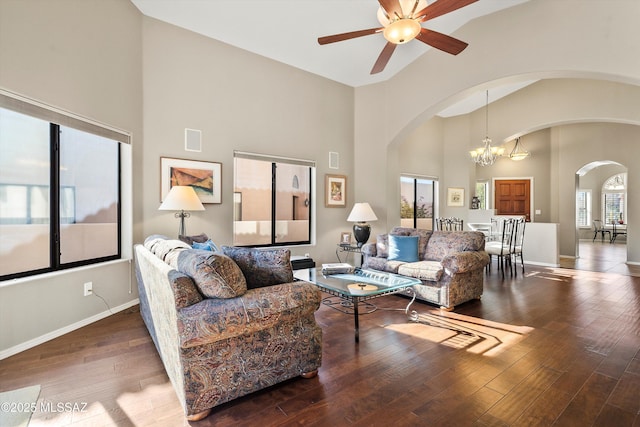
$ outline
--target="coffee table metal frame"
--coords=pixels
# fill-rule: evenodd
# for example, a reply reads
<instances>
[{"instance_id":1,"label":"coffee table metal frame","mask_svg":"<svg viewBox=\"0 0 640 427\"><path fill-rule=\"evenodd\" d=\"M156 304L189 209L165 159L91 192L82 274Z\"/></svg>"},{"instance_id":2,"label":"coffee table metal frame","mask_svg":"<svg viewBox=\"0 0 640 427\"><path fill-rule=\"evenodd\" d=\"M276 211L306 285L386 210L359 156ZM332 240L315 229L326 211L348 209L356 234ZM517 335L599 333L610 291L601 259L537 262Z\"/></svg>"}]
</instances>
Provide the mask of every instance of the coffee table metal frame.
<instances>
[{"instance_id":1,"label":"coffee table metal frame","mask_svg":"<svg viewBox=\"0 0 640 427\"><path fill-rule=\"evenodd\" d=\"M325 275L319 267L318 269L298 270L296 274L296 279L307 281L314 284L323 291L352 304L354 317L355 342L359 342L359 303L391 294L404 293L412 296L404 311L410 320L416 320L418 316L416 311L409 312L410 307L415 300L416 296L412 286L422 283L420 280L391 273L368 270L357 268L351 273ZM377 286L375 290L358 292L358 294L354 294L349 291L348 284L361 283Z\"/></svg>"}]
</instances>

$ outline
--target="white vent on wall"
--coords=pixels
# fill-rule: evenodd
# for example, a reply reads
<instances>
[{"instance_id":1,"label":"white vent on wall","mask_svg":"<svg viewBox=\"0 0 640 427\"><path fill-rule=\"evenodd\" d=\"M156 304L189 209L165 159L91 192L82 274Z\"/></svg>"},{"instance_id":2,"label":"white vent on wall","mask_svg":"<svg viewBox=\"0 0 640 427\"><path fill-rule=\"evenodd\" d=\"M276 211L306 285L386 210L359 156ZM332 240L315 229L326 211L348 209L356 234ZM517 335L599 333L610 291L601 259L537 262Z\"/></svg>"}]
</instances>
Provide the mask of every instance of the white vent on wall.
<instances>
[{"instance_id":1,"label":"white vent on wall","mask_svg":"<svg viewBox=\"0 0 640 427\"><path fill-rule=\"evenodd\" d=\"M339 153L335 152L329 152L329 168L332 169L339 169Z\"/></svg>"},{"instance_id":2,"label":"white vent on wall","mask_svg":"<svg viewBox=\"0 0 640 427\"><path fill-rule=\"evenodd\" d=\"M200 152L202 151L201 144L201 132L200 130L185 128L185 151Z\"/></svg>"}]
</instances>

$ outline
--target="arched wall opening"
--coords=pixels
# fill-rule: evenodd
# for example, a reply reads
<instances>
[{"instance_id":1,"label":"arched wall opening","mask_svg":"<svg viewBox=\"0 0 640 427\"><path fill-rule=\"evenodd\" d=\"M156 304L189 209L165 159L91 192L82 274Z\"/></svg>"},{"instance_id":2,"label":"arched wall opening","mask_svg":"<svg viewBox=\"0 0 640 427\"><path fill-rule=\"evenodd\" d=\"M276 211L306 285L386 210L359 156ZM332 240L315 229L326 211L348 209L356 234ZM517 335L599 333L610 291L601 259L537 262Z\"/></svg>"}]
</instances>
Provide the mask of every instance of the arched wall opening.
<instances>
[{"instance_id":1,"label":"arched wall opening","mask_svg":"<svg viewBox=\"0 0 640 427\"><path fill-rule=\"evenodd\" d=\"M418 126L401 141L397 137L387 148L387 222L392 225L399 221L398 196L395 187L400 173L420 174L438 177L444 190L448 187L464 187L470 200L476 180L490 180L496 177L534 177L536 193L534 197L537 214L533 221L560 223L560 254L569 257L577 256L576 242L580 235L573 226L575 215L575 204L567 204L566 200L575 201L575 185L565 188L565 183L574 184L573 174L582 166L590 162L613 158L621 163L640 154L640 119L628 114L640 100L640 87L608 81L587 79L550 79L537 82L490 105L490 135L496 144L504 144L508 153L513 145L515 136L519 136L533 156L518 163L505 158L488 167L475 166L468 157L468 150L479 144L485 133L485 115L484 107L465 115L448 118L434 116ZM469 199L465 204L466 208L447 209L441 192L440 199L441 215L465 217ZM640 215L637 207L630 205L629 219ZM633 247L635 240L630 232L629 248ZM629 177L630 185L635 187L634 178Z\"/></svg>"}]
</instances>

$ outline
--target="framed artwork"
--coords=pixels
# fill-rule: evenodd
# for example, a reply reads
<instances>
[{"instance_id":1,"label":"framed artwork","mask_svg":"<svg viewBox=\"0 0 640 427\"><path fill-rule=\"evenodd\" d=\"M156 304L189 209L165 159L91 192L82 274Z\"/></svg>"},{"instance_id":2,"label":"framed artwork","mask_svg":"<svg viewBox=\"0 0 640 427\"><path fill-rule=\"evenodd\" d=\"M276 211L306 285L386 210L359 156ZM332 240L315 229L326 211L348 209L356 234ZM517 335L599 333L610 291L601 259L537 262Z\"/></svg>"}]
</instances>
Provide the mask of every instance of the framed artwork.
<instances>
[{"instance_id":1,"label":"framed artwork","mask_svg":"<svg viewBox=\"0 0 640 427\"><path fill-rule=\"evenodd\" d=\"M351 245L351 233L349 232L343 232L341 233L340 244L343 245Z\"/></svg>"},{"instance_id":2,"label":"framed artwork","mask_svg":"<svg viewBox=\"0 0 640 427\"><path fill-rule=\"evenodd\" d=\"M464 206L464 188L459 188L449 187L447 191L447 206L460 207Z\"/></svg>"},{"instance_id":3,"label":"framed artwork","mask_svg":"<svg viewBox=\"0 0 640 427\"><path fill-rule=\"evenodd\" d=\"M346 207L346 197L347 177L343 175L335 175L327 174L325 177L325 207Z\"/></svg>"},{"instance_id":4,"label":"framed artwork","mask_svg":"<svg viewBox=\"0 0 640 427\"><path fill-rule=\"evenodd\" d=\"M203 204L208 203L221 203L221 163L161 157L161 202L165 197L173 186L180 185L193 187L200 200Z\"/></svg>"}]
</instances>

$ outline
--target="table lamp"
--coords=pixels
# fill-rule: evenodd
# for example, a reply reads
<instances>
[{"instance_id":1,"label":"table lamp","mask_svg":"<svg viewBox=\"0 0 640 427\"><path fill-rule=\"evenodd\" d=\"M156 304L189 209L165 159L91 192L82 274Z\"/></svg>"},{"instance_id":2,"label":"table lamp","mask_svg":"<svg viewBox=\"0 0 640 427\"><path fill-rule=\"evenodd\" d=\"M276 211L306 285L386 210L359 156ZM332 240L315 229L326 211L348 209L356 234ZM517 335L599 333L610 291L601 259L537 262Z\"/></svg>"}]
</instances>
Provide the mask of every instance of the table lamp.
<instances>
[{"instance_id":1,"label":"table lamp","mask_svg":"<svg viewBox=\"0 0 640 427\"><path fill-rule=\"evenodd\" d=\"M355 203L348 217L347 221L354 222L353 229L354 236L358 247L360 247L366 243L370 235L371 228L367 221L374 221L378 219L368 203L364 202L362 203Z\"/></svg>"},{"instance_id":2,"label":"table lamp","mask_svg":"<svg viewBox=\"0 0 640 427\"><path fill-rule=\"evenodd\" d=\"M190 216L190 213L184 211L200 211L205 209L193 188L189 186L173 186L158 209L161 210L174 210L181 211L175 213L175 218L180 218L179 235L186 235L185 218Z\"/></svg>"}]
</instances>

